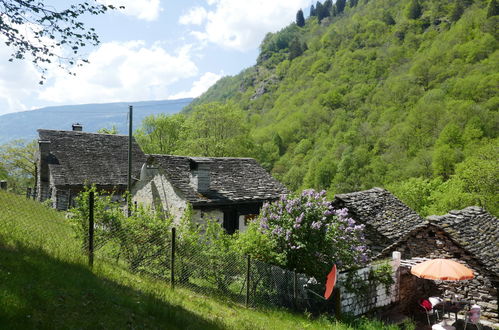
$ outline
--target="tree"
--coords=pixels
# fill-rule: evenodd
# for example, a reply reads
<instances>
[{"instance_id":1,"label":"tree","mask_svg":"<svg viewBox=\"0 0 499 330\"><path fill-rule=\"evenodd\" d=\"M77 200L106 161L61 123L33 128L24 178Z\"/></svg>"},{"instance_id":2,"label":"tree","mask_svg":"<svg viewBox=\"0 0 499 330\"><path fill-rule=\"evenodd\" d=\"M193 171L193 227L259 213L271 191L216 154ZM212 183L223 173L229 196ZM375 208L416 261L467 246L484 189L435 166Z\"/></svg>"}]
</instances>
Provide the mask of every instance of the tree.
<instances>
[{"instance_id":1,"label":"tree","mask_svg":"<svg viewBox=\"0 0 499 330\"><path fill-rule=\"evenodd\" d=\"M305 50L302 44L298 39L299 38L296 38L290 43L289 48L289 60L291 60L303 54L304 50Z\"/></svg>"},{"instance_id":2,"label":"tree","mask_svg":"<svg viewBox=\"0 0 499 330\"><path fill-rule=\"evenodd\" d=\"M494 16L499 15L499 5L497 1L498 0L490 0L488 7L487 14L487 18Z\"/></svg>"},{"instance_id":3,"label":"tree","mask_svg":"<svg viewBox=\"0 0 499 330\"><path fill-rule=\"evenodd\" d=\"M410 19L418 19L422 14L422 8L418 0L411 0L411 1L407 9L407 17Z\"/></svg>"},{"instance_id":4,"label":"tree","mask_svg":"<svg viewBox=\"0 0 499 330\"><path fill-rule=\"evenodd\" d=\"M457 21L461 17L464 12L464 8L461 2L457 2L453 8L452 12L451 13L451 21Z\"/></svg>"},{"instance_id":5,"label":"tree","mask_svg":"<svg viewBox=\"0 0 499 330\"><path fill-rule=\"evenodd\" d=\"M119 132L116 126L114 125L110 128L101 128L97 130L97 133L105 134L109 134L114 135L118 134Z\"/></svg>"},{"instance_id":6,"label":"tree","mask_svg":"<svg viewBox=\"0 0 499 330\"><path fill-rule=\"evenodd\" d=\"M181 148L182 141L180 137L184 130L185 115L181 114L168 115L164 114L158 114L145 117L135 135L138 142L142 149L147 153L174 154Z\"/></svg>"},{"instance_id":7,"label":"tree","mask_svg":"<svg viewBox=\"0 0 499 330\"><path fill-rule=\"evenodd\" d=\"M358 0L350 0L349 3L350 7L352 8L357 6L358 2Z\"/></svg>"},{"instance_id":8,"label":"tree","mask_svg":"<svg viewBox=\"0 0 499 330\"><path fill-rule=\"evenodd\" d=\"M185 129L182 133L183 145L181 153L194 156L222 157L241 156L252 156L254 152L253 142L249 134L249 129L245 122L245 113L232 103L223 104L223 103L214 102L195 107L193 112L187 119L185 123Z\"/></svg>"},{"instance_id":9,"label":"tree","mask_svg":"<svg viewBox=\"0 0 499 330\"><path fill-rule=\"evenodd\" d=\"M23 140L15 140L1 146L0 147L0 168L4 168L7 174L7 178L9 179L11 187L19 192L28 186L35 186L35 179L37 175L37 158L38 146L36 141L27 142Z\"/></svg>"},{"instance_id":10,"label":"tree","mask_svg":"<svg viewBox=\"0 0 499 330\"><path fill-rule=\"evenodd\" d=\"M305 20L302 9L301 9L297 12L296 17L296 22L297 26L302 27L305 25Z\"/></svg>"},{"instance_id":11,"label":"tree","mask_svg":"<svg viewBox=\"0 0 499 330\"><path fill-rule=\"evenodd\" d=\"M393 17L390 13L391 12L385 11L383 14L383 21L388 25L395 25L396 23Z\"/></svg>"},{"instance_id":12,"label":"tree","mask_svg":"<svg viewBox=\"0 0 499 330\"><path fill-rule=\"evenodd\" d=\"M323 6L324 10L325 10L330 13L333 6L332 0L326 0L325 2L324 0Z\"/></svg>"},{"instance_id":13,"label":"tree","mask_svg":"<svg viewBox=\"0 0 499 330\"><path fill-rule=\"evenodd\" d=\"M323 18L324 18L328 16L327 9L326 11L323 5L323 4L318 1L317 0L316 7L316 11L319 23Z\"/></svg>"},{"instance_id":14,"label":"tree","mask_svg":"<svg viewBox=\"0 0 499 330\"><path fill-rule=\"evenodd\" d=\"M337 10L337 14L341 14L344 10L346 4L346 0L337 0L335 4Z\"/></svg>"},{"instance_id":15,"label":"tree","mask_svg":"<svg viewBox=\"0 0 499 330\"><path fill-rule=\"evenodd\" d=\"M313 4L312 4L310 8L310 13L309 15L310 17L317 16L316 10Z\"/></svg>"},{"instance_id":16,"label":"tree","mask_svg":"<svg viewBox=\"0 0 499 330\"><path fill-rule=\"evenodd\" d=\"M39 0L0 0L0 32L5 39L5 44L13 50L9 61L26 59L27 55L40 70L42 74L42 84L46 70L45 65L56 60L58 65L67 70L75 64L79 66L88 61L78 55L88 42L94 46L99 44L98 36L93 28L87 28L81 20L81 17L88 14L93 15L100 15L111 9L116 9L113 5L94 4L89 1L79 1L71 5L66 9L60 10Z\"/></svg>"}]
</instances>

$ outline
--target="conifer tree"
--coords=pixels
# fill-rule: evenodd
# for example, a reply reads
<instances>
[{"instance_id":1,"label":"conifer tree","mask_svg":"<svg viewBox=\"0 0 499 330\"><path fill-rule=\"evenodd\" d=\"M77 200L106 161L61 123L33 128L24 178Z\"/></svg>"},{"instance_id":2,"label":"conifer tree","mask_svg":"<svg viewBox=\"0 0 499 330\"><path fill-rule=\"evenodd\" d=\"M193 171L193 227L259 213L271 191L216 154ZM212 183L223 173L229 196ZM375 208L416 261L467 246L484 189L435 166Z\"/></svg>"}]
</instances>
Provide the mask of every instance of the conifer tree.
<instances>
[{"instance_id":1,"label":"conifer tree","mask_svg":"<svg viewBox=\"0 0 499 330\"><path fill-rule=\"evenodd\" d=\"M352 8L357 6L358 2L358 0L349 0L349 6Z\"/></svg>"},{"instance_id":2,"label":"conifer tree","mask_svg":"<svg viewBox=\"0 0 499 330\"><path fill-rule=\"evenodd\" d=\"M297 12L296 17L296 22L297 26L302 27L305 25L305 20L304 15L302 9L301 9Z\"/></svg>"},{"instance_id":3,"label":"conifer tree","mask_svg":"<svg viewBox=\"0 0 499 330\"><path fill-rule=\"evenodd\" d=\"M340 14L343 12L346 4L346 0L337 0L335 5L337 10L337 13Z\"/></svg>"},{"instance_id":4,"label":"conifer tree","mask_svg":"<svg viewBox=\"0 0 499 330\"><path fill-rule=\"evenodd\" d=\"M323 5L324 9L329 13L330 13L333 6L332 0L326 0Z\"/></svg>"},{"instance_id":5,"label":"conifer tree","mask_svg":"<svg viewBox=\"0 0 499 330\"><path fill-rule=\"evenodd\" d=\"M310 17L317 16L316 10L313 4L312 4L310 8Z\"/></svg>"},{"instance_id":6,"label":"conifer tree","mask_svg":"<svg viewBox=\"0 0 499 330\"><path fill-rule=\"evenodd\" d=\"M489 3L487 13L487 18L494 16L499 15L499 6L497 0L491 0Z\"/></svg>"},{"instance_id":7,"label":"conifer tree","mask_svg":"<svg viewBox=\"0 0 499 330\"><path fill-rule=\"evenodd\" d=\"M422 13L422 8L418 0L412 0L407 10L407 17L410 19L417 19L421 17Z\"/></svg>"},{"instance_id":8,"label":"conifer tree","mask_svg":"<svg viewBox=\"0 0 499 330\"><path fill-rule=\"evenodd\" d=\"M322 4L318 1L317 0L316 7L316 12L318 19L319 23L325 16L324 15L324 8Z\"/></svg>"}]
</instances>

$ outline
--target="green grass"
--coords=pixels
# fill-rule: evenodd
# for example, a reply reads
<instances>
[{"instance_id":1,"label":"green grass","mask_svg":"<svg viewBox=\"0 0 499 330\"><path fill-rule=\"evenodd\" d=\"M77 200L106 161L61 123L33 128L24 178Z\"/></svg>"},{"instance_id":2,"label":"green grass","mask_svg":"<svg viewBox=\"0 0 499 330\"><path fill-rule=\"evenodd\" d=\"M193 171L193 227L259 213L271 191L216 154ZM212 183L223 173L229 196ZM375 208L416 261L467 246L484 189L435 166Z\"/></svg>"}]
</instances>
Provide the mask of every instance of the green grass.
<instances>
[{"instance_id":1,"label":"green grass","mask_svg":"<svg viewBox=\"0 0 499 330\"><path fill-rule=\"evenodd\" d=\"M383 329L382 323L363 319L357 320L347 325L324 317L316 319L279 309L258 310L245 307L229 301L205 296L180 288L171 290L167 283L131 273L117 265L98 260L92 270L88 267L79 242L74 237L74 233L63 214L47 208L37 202L0 191L0 328L13 329L144 329L330 329Z\"/></svg>"}]
</instances>

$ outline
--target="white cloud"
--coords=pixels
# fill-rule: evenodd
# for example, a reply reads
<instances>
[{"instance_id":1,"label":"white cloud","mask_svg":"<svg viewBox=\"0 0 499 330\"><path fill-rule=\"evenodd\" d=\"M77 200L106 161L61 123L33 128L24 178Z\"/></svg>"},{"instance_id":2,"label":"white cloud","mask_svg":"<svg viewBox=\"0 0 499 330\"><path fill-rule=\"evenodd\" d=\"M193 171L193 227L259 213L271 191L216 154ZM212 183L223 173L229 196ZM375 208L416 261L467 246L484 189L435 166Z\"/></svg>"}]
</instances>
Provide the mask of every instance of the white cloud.
<instances>
[{"instance_id":1,"label":"white cloud","mask_svg":"<svg viewBox=\"0 0 499 330\"><path fill-rule=\"evenodd\" d=\"M127 42L114 42L104 43L89 55L89 63L75 69L76 76L71 76L59 70L54 73L49 79L53 83L41 92L39 98L46 101L61 103L109 102L131 100L137 101L141 100L164 99L168 94L169 86L182 79L196 76L198 72L197 65L190 59L190 47L184 47L171 54L157 44L147 47L144 41L131 41Z\"/></svg>"},{"instance_id":2,"label":"white cloud","mask_svg":"<svg viewBox=\"0 0 499 330\"><path fill-rule=\"evenodd\" d=\"M3 44L0 44L0 75L0 115L12 112L26 110L30 107L25 101L37 96L36 92L40 87L39 83L40 79L40 73L29 60L15 60L12 62L6 61L10 56L12 50Z\"/></svg>"},{"instance_id":3,"label":"white cloud","mask_svg":"<svg viewBox=\"0 0 499 330\"><path fill-rule=\"evenodd\" d=\"M125 14L130 16L134 16L140 19L148 21L153 21L157 19L162 9L160 5L160 0L97 0L104 4L117 6L115 7L124 6L126 9L117 9Z\"/></svg>"},{"instance_id":4,"label":"white cloud","mask_svg":"<svg viewBox=\"0 0 499 330\"><path fill-rule=\"evenodd\" d=\"M198 97L203 93L223 76L223 73L219 74L214 73L210 72L207 72L201 76L198 80L194 82L190 90L177 93L168 97L168 99L174 99L194 97Z\"/></svg>"},{"instance_id":5,"label":"white cloud","mask_svg":"<svg viewBox=\"0 0 499 330\"><path fill-rule=\"evenodd\" d=\"M275 32L295 20L297 9L308 7L310 4L310 0L274 0L270 1L266 0L245 1L237 0L207 0L208 4L215 7L203 15L193 13L201 12L198 6L193 8L185 16L181 17L181 24L201 24L205 21L202 31L193 31L192 34L201 40L206 40L226 48L244 51L257 47L267 32Z\"/></svg>"},{"instance_id":6,"label":"white cloud","mask_svg":"<svg viewBox=\"0 0 499 330\"><path fill-rule=\"evenodd\" d=\"M201 7L194 7L190 9L188 13L184 15L179 18L179 23L182 24L186 25L190 24L195 25L200 25L206 20L208 12L207 12L205 8Z\"/></svg>"}]
</instances>

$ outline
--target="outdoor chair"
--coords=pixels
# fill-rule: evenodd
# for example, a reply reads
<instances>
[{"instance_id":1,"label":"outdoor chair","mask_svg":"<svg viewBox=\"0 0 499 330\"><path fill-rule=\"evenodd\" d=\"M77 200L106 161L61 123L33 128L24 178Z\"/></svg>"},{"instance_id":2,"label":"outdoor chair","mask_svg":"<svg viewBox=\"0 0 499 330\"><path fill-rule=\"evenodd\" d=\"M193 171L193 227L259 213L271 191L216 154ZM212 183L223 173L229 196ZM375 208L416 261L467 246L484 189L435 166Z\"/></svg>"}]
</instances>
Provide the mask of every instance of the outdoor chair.
<instances>
[{"instance_id":1,"label":"outdoor chair","mask_svg":"<svg viewBox=\"0 0 499 330\"><path fill-rule=\"evenodd\" d=\"M418 303L420 310L424 311L426 315L428 323L428 325L431 325L430 316L435 317L435 315L437 320L438 318L438 311L433 309L433 305L432 304L428 299L422 299L424 298L420 299Z\"/></svg>"},{"instance_id":2,"label":"outdoor chair","mask_svg":"<svg viewBox=\"0 0 499 330\"><path fill-rule=\"evenodd\" d=\"M481 307L477 305L473 305L466 314L465 324L464 329L466 330L467 328L467 324L470 323L475 325L478 330L479 330L483 327L480 323L481 309Z\"/></svg>"}]
</instances>

